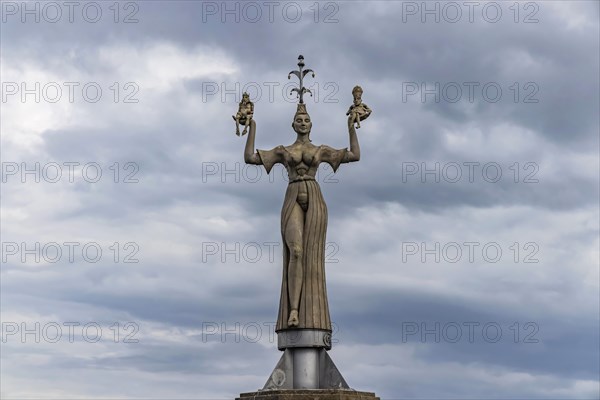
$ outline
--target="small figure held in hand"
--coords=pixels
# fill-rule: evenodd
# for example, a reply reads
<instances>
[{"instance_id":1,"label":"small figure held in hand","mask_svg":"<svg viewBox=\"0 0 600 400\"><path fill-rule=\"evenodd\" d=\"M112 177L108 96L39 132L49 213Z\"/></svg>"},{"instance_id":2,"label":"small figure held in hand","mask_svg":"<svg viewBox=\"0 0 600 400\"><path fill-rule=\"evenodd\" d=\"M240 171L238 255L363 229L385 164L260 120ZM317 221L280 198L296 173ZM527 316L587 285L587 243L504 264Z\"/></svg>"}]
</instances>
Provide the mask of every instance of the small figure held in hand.
<instances>
[{"instance_id":1,"label":"small figure held in hand","mask_svg":"<svg viewBox=\"0 0 600 400\"><path fill-rule=\"evenodd\" d=\"M236 135L240 136L239 124L245 125L242 132L242 136L245 135L252 119L254 110L254 105L252 101L250 101L248 93L244 92L242 96L242 100L239 104L239 109L235 116L232 116L236 123Z\"/></svg>"},{"instance_id":2,"label":"small figure held in hand","mask_svg":"<svg viewBox=\"0 0 600 400\"><path fill-rule=\"evenodd\" d=\"M352 124L356 123L356 129L360 128L360 121L368 118L372 111L366 104L362 102L362 97L363 91L361 87L357 85L353 88L352 92L354 99L354 103L350 106L346 115L350 115L350 119Z\"/></svg>"}]
</instances>

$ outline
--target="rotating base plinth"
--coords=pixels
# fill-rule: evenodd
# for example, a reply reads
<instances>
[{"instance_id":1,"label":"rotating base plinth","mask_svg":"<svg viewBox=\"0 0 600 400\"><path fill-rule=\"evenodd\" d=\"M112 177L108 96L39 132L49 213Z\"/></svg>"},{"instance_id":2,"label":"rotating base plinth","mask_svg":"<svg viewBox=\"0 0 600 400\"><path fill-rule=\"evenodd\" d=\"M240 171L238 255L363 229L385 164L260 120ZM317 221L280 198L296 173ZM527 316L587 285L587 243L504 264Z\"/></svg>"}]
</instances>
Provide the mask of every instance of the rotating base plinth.
<instances>
[{"instance_id":1,"label":"rotating base plinth","mask_svg":"<svg viewBox=\"0 0 600 400\"><path fill-rule=\"evenodd\" d=\"M263 390L292 389L349 389L348 385L324 348L306 348L298 347L285 349L283 354L263 388Z\"/></svg>"},{"instance_id":2,"label":"rotating base plinth","mask_svg":"<svg viewBox=\"0 0 600 400\"><path fill-rule=\"evenodd\" d=\"M326 351L331 349L331 332L326 330L304 329L291 329L278 332L278 349L285 351L262 390L287 389L349 389L348 385Z\"/></svg>"},{"instance_id":3,"label":"rotating base plinth","mask_svg":"<svg viewBox=\"0 0 600 400\"><path fill-rule=\"evenodd\" d=\"M327 352L331 347L331 331L305 329L278 331L278 350L283 350L283 354L262 389L255 392L243 393L235 400L380 400L374 393L357 391L349 387Z\"/></svg>"}]
</instances>

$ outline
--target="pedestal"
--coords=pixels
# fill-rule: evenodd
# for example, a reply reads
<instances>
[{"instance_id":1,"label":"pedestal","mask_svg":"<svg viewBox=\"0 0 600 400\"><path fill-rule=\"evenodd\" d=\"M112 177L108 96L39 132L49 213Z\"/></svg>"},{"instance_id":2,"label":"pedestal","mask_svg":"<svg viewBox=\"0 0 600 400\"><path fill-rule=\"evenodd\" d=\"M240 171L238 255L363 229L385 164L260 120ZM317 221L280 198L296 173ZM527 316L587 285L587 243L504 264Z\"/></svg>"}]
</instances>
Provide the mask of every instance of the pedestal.
<instances>
[{"instance_id":1,"label":"pedestal","mask_svg":"<svg viewBox=\"0 0 600 400\"><path fill-rule=\"evenodd\" d=\"M243 393L235 400L381 400L373 392L362 392L349 389L316 389L314 390L274 390L260 391L248 393Z\"/></svg>"},{"instance_id":2,"label":"pedestal","mask_svg":"<svg viewBox=\"0 0 600 400\"><path fill-rule=\"evenodd\" d=\"M274 369L262 390L295 389L350 389L348 385L324 348L287 348Z\"/></svg>"},{"instance_id":3,"label":"pedestal","mask_svg":"<svg viewBox=\"0 0 600 400\"><path fill-rule=\"evenodd\" d=\"M331 347L331 335L330 331L307 329L278 331L278 350L283 350L283 354L261 391L242 393L237 400L379 400L374 393L357 391L349 387L327 352Z\"/></svg>"},{"instance_id":4,"label":"pedestal","mask_svg":"<svg viewBox=\"0 0 600 400\"><path fill-rule=\"evenodd\" d=\"M325 330L305 329L293 329L278 332L278 348L284 352L278 363L264 386L262 390L291 389L349 389L348 385L326 351L331 349L331 333Z\"/></svg>"}]
</instances>

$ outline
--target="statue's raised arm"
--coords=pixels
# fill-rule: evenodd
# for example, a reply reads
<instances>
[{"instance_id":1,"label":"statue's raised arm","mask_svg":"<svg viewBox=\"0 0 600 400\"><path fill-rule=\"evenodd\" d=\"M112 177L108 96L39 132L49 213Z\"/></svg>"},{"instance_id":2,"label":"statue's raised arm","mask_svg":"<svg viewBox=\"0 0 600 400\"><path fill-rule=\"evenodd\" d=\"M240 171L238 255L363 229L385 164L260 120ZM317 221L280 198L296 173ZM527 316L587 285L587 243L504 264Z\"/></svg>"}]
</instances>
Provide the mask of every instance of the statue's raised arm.
<instances>
[{"instance_id":1,"label":"statue's raised arm","mask_svg":"<svg viewBox=\"0 0 600 400\"><path fill-rule=\"evenodd\" d=\"M249 135L248 133L244 154L244 160L247 164L262 165L262 163L259 154L255 152L255 144L256 124L254 119L250 120L250 124Z\"/></svg>"},{"instance_id":2,"label":"statue's raised arm","mask_svg":"<svg viewBox=\"0 0 600 400\"><path fill-rule=\"evenodd\" d=\"M360 161L360 147L357 136L352 117L348 117L348 121L349 141L350 149L347 151L346 156L342 162L346 163L351 162Z\"/></svg>"},{"instance_id":3,"label":"statue's raised arm","mask_svg":"<svg viewBox=\"0 0 600 400\"><path fill-rule=\"evenodd\" d=\"M254 120L250 120L250 128L246 143L244 154L244 159L247 164L259 165L263 165L268 174L274 165L278 163L286 164L285 154L286 150L283 146L278 146L270 150L255 150L255 144L256 124Z\"/></svg>"}]
</instances>

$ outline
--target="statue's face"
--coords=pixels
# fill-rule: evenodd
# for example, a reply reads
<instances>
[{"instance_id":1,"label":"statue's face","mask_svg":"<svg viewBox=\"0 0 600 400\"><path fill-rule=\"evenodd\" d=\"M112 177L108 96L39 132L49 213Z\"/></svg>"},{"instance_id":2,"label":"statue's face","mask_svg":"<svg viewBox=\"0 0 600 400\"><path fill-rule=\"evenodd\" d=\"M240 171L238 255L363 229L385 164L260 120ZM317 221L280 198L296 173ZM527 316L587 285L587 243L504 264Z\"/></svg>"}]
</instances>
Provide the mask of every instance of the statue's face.
<instances>
[{"instance_id":1,"label":"statue's face","mask_svg":"<svg viewBox=\"0 0 600 400\"><path fill-rule=\"evenodd\" d=\"M310 133L312 127L312 123L308 114L297 114L294 120L292 125L295 132L300 135L306 135Z\"/></svg>"},{"instance_id":2,"label":"statue's face","mask_svg":"<svg viewBox=\"0 0 600 400\"><path fill-rule=\"evenodd\" d=\"M247 103L249 100L249 95L243 95L242 98L243 103Z\"/></svg>"}]
</instances>

